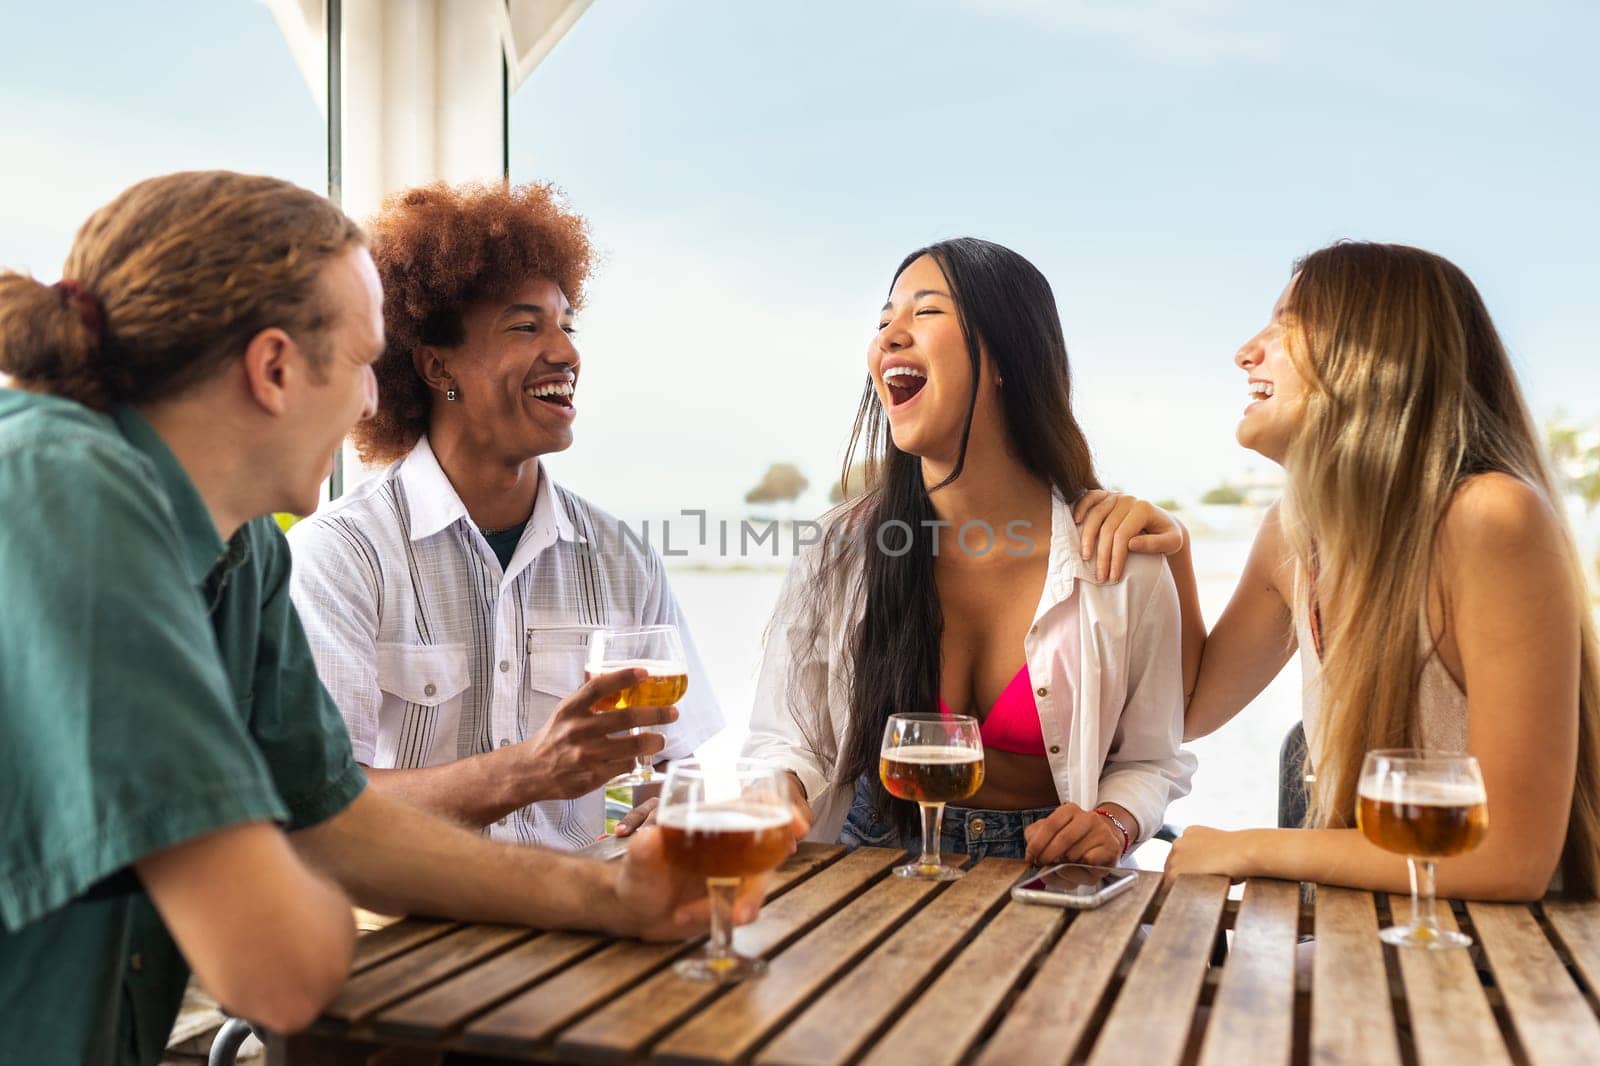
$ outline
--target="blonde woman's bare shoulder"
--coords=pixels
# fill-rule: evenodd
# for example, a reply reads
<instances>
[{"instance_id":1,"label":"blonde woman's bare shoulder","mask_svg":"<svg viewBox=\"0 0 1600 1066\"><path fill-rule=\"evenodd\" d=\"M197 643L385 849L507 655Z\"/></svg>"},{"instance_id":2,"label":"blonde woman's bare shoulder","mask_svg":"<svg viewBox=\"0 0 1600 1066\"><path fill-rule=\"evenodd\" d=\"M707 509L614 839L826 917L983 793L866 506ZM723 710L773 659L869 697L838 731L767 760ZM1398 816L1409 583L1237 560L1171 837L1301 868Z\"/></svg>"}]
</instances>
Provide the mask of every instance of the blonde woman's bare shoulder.
<instances>
[{"instance_id":1,"label":"blonde woman's bare shoulder","mask_svg":"<svg viewBox=\"0 0 1600 1066\"><path fill-rule=\"evenodd\" d=\"M1492 472L1472 476L1457 488L1449 504L1441 530L1440 547L1448 560L1458 566L1472 566L1524 557L1530 553L1551 553L1553 561L1565 558L1560 516L1542 491L1522 479L1506 473Z\"/></svg>"},{"instance_id":2,"label":"blonde woman's bare shoulder","mask_svg":"<svg viewBox=\"0 0 1600 1066\"><path fill-rule=\"evenodd\" d=\"M1281 499L1273 501L1264 511L1256 539L1275 544L1283 542L1284 534L1282 513L1283 503Z\"/></svg>"},{"instance_id":3,"label":"blonde woman's bare shoulder","mask_svg":"<svg viewBox=\"0 0 1600 1066\"><path fill-rule=\"evenodd\" d=\"M1292 551L1287 533L1284 527L1283 504L1281 500L1272 502L1264 512L1246 564L1246 576L1253 582L1263 581L1287 601L1292 573Z\"/></svg>"}]
</instances>

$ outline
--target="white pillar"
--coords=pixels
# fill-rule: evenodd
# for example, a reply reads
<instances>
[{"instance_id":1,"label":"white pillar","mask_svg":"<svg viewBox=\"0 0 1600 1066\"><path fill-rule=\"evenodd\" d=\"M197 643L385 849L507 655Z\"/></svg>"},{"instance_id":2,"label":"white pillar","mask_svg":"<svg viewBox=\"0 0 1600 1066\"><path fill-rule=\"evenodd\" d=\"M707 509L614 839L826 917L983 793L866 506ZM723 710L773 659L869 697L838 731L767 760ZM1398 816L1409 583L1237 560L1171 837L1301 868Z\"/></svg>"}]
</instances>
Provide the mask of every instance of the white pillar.
<instances>
[{"instance_id":1,"label":"white pillar","mask_svg":"<svg viewBox=\"0 0 1600 1066\"><path fill-rule=\"evenodd\" d=\"M501 0L343 0L342 206L360 220L374 212L388 192L432 181L494 180L503 177L505 105Z\"/></svg>"},{"instance_id":2,"label":"white pillar","mask_svg":"<svg viewBox=\"0 0 1600 1066\"><path fill-rule=\"evenodd\" d=\"M499 180L507 175L506 112L509 96L579 19L592 0L338 0L340 78L336 160L329 160L341 181L335 193L347 214L361 222L375 213L388 193L438 180L453 182ZM323 115L328 115L328 0L265 0ZM329 489L333 496L361 476L359 461L347 443Z\"/></svg>"},{"instance_id":3,"label":"white pillar","mask_svg":"<svg viewBox=\"0 0 1600 1066\"><path fill-rule=\"evenodd\" d=\"M430 181L494 180L505 175L506 100L580 18L592 0L340 0L341 64L340 165L343 208L357 219L371 215L389 192ZM326 0L265 0L320 109L327 114Z\"/></svg>"}]
</instances>

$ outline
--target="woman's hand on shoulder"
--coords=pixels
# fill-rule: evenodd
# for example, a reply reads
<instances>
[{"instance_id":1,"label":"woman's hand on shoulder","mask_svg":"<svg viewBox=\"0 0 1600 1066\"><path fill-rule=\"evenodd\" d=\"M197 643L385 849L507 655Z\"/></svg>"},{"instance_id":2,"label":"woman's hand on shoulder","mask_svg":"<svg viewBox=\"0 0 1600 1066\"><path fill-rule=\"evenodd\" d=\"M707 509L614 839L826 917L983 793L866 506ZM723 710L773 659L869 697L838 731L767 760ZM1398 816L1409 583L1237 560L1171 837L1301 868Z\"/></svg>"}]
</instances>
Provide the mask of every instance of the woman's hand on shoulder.
<instances>
[{"instance_id":1,"label":"woman's hand on shoulder","mask_svg":"<svg viewBox=\"0 0 1600 1066\"><path fill-rule=\"evenodd\" d=\"M1187 535L1182 525L1167 512L1150 502L1131 495L1095 489L1088 491L1074 504L1073 517L1078 526L1083 560L1095 560L1097 580L1115 581L1121 578L1129 552L1168 555L1178 552L1185 546Z\"/></svg>"}]
</instances>

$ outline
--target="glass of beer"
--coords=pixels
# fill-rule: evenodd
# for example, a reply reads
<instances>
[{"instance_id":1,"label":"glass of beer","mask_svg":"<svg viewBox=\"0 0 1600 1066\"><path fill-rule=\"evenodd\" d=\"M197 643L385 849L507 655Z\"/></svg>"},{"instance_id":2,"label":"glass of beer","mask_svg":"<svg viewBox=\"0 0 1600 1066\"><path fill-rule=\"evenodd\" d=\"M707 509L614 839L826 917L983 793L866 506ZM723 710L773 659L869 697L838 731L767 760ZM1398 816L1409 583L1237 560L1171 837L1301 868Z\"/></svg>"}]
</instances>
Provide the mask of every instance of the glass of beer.
<instances>
[{"instance_id":1,"label":"glass of beer","mask_svg":"<svg viewBox=\"0 0 1600 1066\"><path fill-rule=\"evenodd\" d=\"M673 968L683 977L730 984L764 972L765 961L737 954L732 948L732 909L741 878L763 874L777 867L794 848L788 794L779 770L764 762L743 758L708 762L692 759L675 762L666 773L656 817L667 861L678 870L707 880L711 922L710 937L704 952L679 961Z\"/></svg>"},{"instance_id":2,"label":"glass of beer","mask_svg":"<svg viewBox=\"0 0 1600 1066\"><path fill-rule=\"evenodd\" d=\"M1435 877L1437 860L1462 854L1479 845L1487 829L1486 795L1477 761L1469 755L1397 749L1370 751L1365 757L1358 787L1357 822L1366 839L1388 851L1405 855L1409 864L1412 904L1410 924L1381 930L1382 941L1399 946L1436 949L1470 946L1471 938L1459 932L1439 929L1436 916Z\"/></svg>"},{"instance_id":3,"label":"glass of beer","mask_svg":"<svg viewBox=\"0 0 1600 1066\"><path fill-rule=\"evenodd\" d=\"M639 627L599 629L590 638L585 680L607 673L630 668L644 669L648 675L636 684L594 704L596 712L620 711L640 707L664 707L673 705L682 698L688 687L686 657L677 627L673 625L653 625ZM661 776L655 770L648 755L638 755L633 771L608 781L608 787L641 785L660 781ZM648 731L644 726L629 731L632 736Z\"/></svg>"},{"instance_id":4,"label":"glass of beer","mask_svg":"<svg viewBox=\"0 0 1600 1066\"><path fill-rule=\"evenodd\" d=\"M922 838L920 859L894 869L896 876L921 880L950 881L964 876L962 869L942 863L940 853L941 827L945 804L969 798L978 792L984 780L984 758L978 720L970 716L926 714L892 714L885 729L880 756L880 776L885 789L894 797L919 803Z\"/></svg>"}]
</instances>

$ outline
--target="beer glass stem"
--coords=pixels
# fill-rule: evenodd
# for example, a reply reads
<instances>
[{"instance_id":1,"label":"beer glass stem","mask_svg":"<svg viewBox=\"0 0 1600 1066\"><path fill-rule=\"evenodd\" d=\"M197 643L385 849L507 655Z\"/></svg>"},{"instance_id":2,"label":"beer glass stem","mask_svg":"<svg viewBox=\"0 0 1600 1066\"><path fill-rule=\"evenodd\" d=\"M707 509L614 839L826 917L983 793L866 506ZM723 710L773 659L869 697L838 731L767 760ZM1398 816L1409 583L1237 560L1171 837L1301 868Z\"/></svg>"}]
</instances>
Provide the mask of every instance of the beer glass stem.
<instances>
[{"instance_id":1,"label":"beer glass stem","mask_svg":"<svg viewBox=\"0 0 1600 1066\"><path fill-rule=\"evenodd\" d=\"M1436 910L1436 862L1408 857L1412 895L1412 912L1411 927L1414 935L1425 937L1433 936L1438 930Z\"/></svg>"},{"instance_id":2,"label":"beer glass stem","mask_svg":"<svg viewBox=\"0 0 1600 1066\"><path fill-rule=\"evenodd\" d=\"M710 913L710 937L706 952L707 962L713 970L735 965L736 957L732 944L733 920L733 908L739 884L739 879L721 878L707 878L707 884Z\"/></svg>"},{"instance_id":3,"label":"beer glass stem","mask_svg":"<svg viewBox=\"0 0 1600 1066\"><path fill-rule=\"evenodd\" d=\"M648 779L655 776L655 771L650 756L641 754L635 756L635 774ZM638 736L650 731L647 727L635 727L628 732L633 736Z\"/></svg>"},{"instance_id":4,"label":"beer glass stem","mask_svg":"<svg viewBox=\"0 0 1600 1066\"><path fill-rule=\"evenodd\" d=\"M940 803L919 803L922 832L922 845L919 865L925 869L938 869L941 865L941 829L944 804Z\"/></svg>"}]
</instances>

